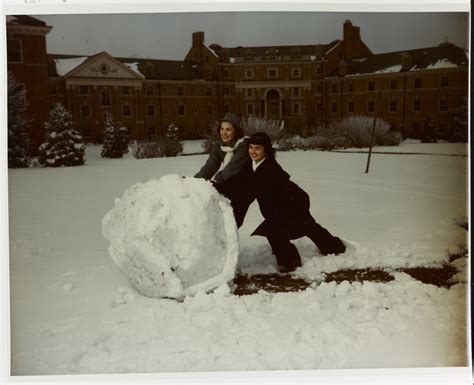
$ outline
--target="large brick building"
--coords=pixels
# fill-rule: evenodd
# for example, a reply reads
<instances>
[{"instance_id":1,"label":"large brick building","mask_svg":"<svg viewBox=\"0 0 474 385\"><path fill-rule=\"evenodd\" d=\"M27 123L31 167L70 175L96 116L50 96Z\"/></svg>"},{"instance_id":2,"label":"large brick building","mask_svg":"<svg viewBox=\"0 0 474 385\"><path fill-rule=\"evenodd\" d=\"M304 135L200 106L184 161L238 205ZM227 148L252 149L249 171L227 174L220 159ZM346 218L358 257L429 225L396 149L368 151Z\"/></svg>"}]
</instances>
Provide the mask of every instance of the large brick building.
<instances>
[{"instance_id":1,"label":"large brick building","mask_svg":"<svg viewBox=\"0 0 474 385\"><path fill-rule=\"evenodd\" d=\"M206 45L204 32L192 33L192 45L183 61L157 60L138 58L119 58L103 52L90 56L47 54L46 35L52 27L39 20L26 16L9 16L7 20L8 67L26 90L29 104L27 112L35 120L31 127L32 138L37 145L42 141L44 121L53 102L60 101L72 112L76 126L87 141L97 141L101 138L107 111L129 129L130 138L143 139L160 135L169 124L174 123L189 137L201 135L228 110L244 116L251 115L284 120L287 132L307 134L317 125L357 114L381 117L409 137L420 137L427 128L440 137L449 135L453 112L468 94L468 59L464 50L448 42L432 47L375 55L362 41L359 28L348 21L344 22L342 39L325 44L284 46L224 47L217 44Z\"/></svg>"}]
</instances>

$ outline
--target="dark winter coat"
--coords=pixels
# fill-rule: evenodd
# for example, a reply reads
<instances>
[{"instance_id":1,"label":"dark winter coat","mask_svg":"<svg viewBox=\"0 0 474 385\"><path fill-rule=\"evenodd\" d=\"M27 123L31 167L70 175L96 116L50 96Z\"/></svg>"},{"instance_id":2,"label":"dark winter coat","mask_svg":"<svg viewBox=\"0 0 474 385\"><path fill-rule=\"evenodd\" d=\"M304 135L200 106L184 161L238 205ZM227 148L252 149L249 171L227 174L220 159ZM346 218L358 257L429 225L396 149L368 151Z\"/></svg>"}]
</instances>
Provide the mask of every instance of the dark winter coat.
<instances>
[{"instance_id":1,"label":"dark winter coat","mask_svg":"<svg viewBox=\"0 0 474 385\"><path fill-rule=\"evenodd\" d=\"M292 181L290 181L290 177L273 158L267 158L258 166L249 179L248 187L253 195L257 200L262 214L265 219L252 234L266 236L271 233L278 234L288 239L295 239L306 235L306 226L309 221L313 221L309 210L310 204L308 194Z\"/></svg>"}]
</instances>

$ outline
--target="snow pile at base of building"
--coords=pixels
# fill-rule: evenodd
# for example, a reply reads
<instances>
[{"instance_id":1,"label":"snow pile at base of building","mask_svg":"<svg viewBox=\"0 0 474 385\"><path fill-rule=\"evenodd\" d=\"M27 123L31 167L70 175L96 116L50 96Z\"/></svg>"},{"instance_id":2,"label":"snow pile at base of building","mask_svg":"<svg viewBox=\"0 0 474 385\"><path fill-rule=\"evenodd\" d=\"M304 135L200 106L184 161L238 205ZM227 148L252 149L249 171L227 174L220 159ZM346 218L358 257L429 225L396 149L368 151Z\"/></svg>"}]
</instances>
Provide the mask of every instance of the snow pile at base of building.
<instances>
[{"instance_id":1,"label":"snow pile at base of building","mask_svg":"<svg viewBox=\"0 0 474 385\"><path fill-rule=\"evenodd\" d=\"M217 192L209 182L195 178L183 178L173 174L134 185L127 189L121 199L116 199L114 208L105 215L102 221L104 237L110 242L109 253L136 290L149 297L165 297L178 298L188 295L193 295L199 291L209 291L233 279L238 259L238 233L232 209L228 200Z\"/></svg>"}]
</instances>

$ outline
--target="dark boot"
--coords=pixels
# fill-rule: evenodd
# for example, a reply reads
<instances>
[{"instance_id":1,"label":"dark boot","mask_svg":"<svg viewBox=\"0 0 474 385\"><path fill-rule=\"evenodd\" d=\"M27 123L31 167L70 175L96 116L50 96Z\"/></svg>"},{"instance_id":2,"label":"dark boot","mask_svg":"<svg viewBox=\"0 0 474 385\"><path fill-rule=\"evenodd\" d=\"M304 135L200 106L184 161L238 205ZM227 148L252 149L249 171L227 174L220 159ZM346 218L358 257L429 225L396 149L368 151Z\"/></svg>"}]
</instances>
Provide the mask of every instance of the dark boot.
<instances>
[{"instance_id":1,"label":"dark boot","mask_svg":"<svg viewBox=\"0 0 474 385\"><path fill-rule=\"evenodd\" d=\"M313 241L320 251L321 255L326 255L333 254L337 255L345 252L346 248L343 242L339 238L334 236L326 229L320 225L312 218L307 221L307 236Z\"/></svg>"},{"instance_id":2,"label":"dark boot","mask_svg":"<svg viewBox=\"0 0 474 385\"><path fill-rule=\"evenodd\" d=\"M294 271L298 267L302 266L301 259L298 251L295 245L294 245L287 239L282 238L277 236L266 236L272 248L272 251L275 256L276 257L280 272L287 272Z\"/></svg>"}]
</instances>

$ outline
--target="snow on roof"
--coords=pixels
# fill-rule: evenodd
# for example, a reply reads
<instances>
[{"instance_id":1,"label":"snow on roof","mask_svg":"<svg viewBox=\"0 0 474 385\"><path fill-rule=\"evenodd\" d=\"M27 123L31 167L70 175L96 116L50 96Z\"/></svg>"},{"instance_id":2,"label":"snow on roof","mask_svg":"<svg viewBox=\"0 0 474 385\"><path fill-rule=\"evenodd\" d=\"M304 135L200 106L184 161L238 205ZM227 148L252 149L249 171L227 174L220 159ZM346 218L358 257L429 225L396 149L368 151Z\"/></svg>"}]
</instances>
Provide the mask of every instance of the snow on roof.
<instances>
[{"instance_id":1,"label":"snow on roof","mask_svg":"<svg viewBox=\"0 0 474 385\"><path fill-rule=\"evenodd\" d=\"M218 56L215 51L208 46L204 44L205 47L212 53L217 57L218 57Z\"/></svg>"},{"instance_id":2,"label":"snow on roof","mask_svg":"<svg viewBox=\"0 0 474 385\"><path fill-rule=\"evenodd\" d=\"M16 16L8 15L7 14L6 19L7 23L16 23L18 22L18 18Z\"/></svg>"},{"instance_id":3,"label":"snow on roof","mask_svg":"<svg viewBox=\"0 0 474 385\"><path fill-rule=\"evenodd\" d=\"M454 63L453 63L448 59L442 59L440 60L439 60L435 63L427 66L426 69L432 69L449 68L453 68L458 67L458 65Z\"/></svg>"},{"instance_id":4,"label":"snow on roof","mask_svg":"<svg viewBox=\"0 0 474 385\"><path fill-rule=\"evenodd\" d=\"M374 73L378 74L383 73L389 73L400 72L401 68L402 70L402 65L396 65L392 66L380 69L374 72Z\"/></svg>"},{"instance_id":5,"label":"snow on roof","mask_svg":"<svg viewBox=\"0 0 474 385\"><path fill-rule=\"evenodd\" d=\"M311 61L315 61L316 59L316 55L311 55L310 58Z\"/></svg>"},{"instance_id":6,"label":"snow on roof","mask_svg":"<svg viewBox=\"0 0 474 385\"><path fill-rule=\"evenodd\" d=\"M331 52L342 43L342 41L338 41L340 42L336 42L338 43L336 44L327 51L326 54L329 54Z\"/></svg>"},{"instance_id":7,"label":"snow on roof","mask_svg":"<svg viewBox=\"0 0 474 385\"><path fill-rule=\"evenodd\" d=\"M234 57L230 57L229 60L230 63L235 63L235 58Z\"/></svg>"},{"instance_id":8,"label":"snow on roof","mask_svg":"<svg viewBox=\"0 0 474 385\"><path fill-rule=\"evenodd\" d=\"M63 76L79 66L89 58L85 56L83 57L70 58L60 59L56 59L54 60L56 65L56 71L59 76Z\"/></svg>"},{"instance_id":9,"label":"snow on roof","mask_svg":"<svg viewBox=\"0 0 474 385\"><path fill-rule=\"evenodd\" d=\"M138 68L139 63L138 62L134 62L132 63L122 63L126 66L131 70L140 75L144 77L144 74L141 73Z\"/></svg>"}]
</instances>

